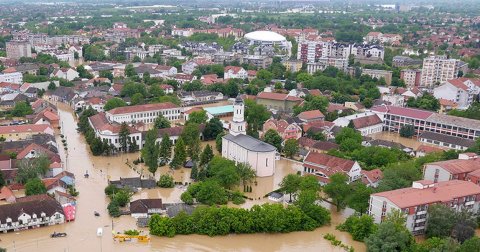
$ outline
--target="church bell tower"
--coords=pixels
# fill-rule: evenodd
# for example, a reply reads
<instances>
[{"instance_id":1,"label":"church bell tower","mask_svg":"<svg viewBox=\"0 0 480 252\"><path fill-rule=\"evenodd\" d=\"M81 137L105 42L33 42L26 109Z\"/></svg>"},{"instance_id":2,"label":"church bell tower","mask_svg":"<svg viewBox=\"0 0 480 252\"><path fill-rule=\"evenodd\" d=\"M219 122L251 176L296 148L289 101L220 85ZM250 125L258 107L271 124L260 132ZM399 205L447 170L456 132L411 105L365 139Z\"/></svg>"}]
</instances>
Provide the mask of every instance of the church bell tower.
<instances>
[{"instance_id":1,"label":"church bell tower","mask_svg":"<svg viewBox=\"0 0 480 252\"><path fill-rule=\"evenodd\" d=\"M244 112L245 108L244 103L241 97L237 96L234 103L233 108L233 119L230 126L230 134L236 136L240 134L246 135L246 123L244 119Z\"/></svg>"}]
</instances>

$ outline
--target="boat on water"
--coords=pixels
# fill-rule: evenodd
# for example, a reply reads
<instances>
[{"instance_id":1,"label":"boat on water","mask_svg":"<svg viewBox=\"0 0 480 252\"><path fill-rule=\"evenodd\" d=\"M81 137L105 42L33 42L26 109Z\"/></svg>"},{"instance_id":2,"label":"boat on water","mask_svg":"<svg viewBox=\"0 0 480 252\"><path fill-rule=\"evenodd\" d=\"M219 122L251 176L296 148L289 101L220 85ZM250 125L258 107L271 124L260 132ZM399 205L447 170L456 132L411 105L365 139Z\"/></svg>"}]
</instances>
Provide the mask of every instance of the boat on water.
<instances>
[{"instance_id":1,"label":"boat on water","mask_svg":"<svg viewBox=\"0 0 480 252\"><path fill-rule=\"evenodd\" d=\"M55 232L51 234L51 238L56 238L65 237L68 235L65 233L60 232L60 233Z\"/></svg>"}]
</instances>

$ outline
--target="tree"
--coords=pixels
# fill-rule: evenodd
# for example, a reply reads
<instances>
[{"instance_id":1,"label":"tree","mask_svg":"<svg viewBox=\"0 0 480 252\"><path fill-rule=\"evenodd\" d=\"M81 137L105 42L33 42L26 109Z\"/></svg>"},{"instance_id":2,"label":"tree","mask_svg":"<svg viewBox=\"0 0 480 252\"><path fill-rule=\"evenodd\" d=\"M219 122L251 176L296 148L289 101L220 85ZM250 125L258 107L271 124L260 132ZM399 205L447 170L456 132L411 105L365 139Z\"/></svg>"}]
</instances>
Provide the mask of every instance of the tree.
<instances>
[{"instance_id":1,"label":"tree","mask_svg":"<svg viewBox=\"0 0 480 252\"><path fill-rule=\"evenodd\" d=\"M269 71L265 69L260 69L262 70L257 71L256 76L258 79L265 81L265 83L269 84L273 78L274 77L273 74Z\"/></svg>"},{"instance_id":2,"label":"tree","mask_svg":"<svg viewBox=\"0 0 480 252\"><path fill-rule=\"evenodd\" d=\"M296 193L299 189L301 181L301 177L299 175L295 174L288 174L288 175L284 177L279 185L282 191L285 193L290 195L290 200L288 201L292 202L292 194Z\"/></svg>"},{"instance_id":3,"label":"tree","mask_svg":"<svg viewBox=\"0 0 480 252\"><path fill-rule=\"evenodd\" d=\"M171 162L170 161L170 166L175 169L176 168L180 167L178 166L183 166L186 161L187 155L184 142L182 138L180 136L177 141L175 145L174 152L174 156Z\"/></svg>"},{"instance_id":4,"label":"tree","mask_svg":"<svg viewBox=\"0 0 480 252\"><path fill-rule=\"evenodd\" d=\"M131 98L131 105L140 105L145 103L144 97L143 94L139 93L135 93Z\"/></svg>"},{"instance_id":5,"label":"tree","mask_svg":"<svg viewBox=\"0 0 480 252\"><path fill-rule=\"evenodd\" d=\"M284 152L287 157L292 158L293 158L293 156L297 154L299 149L298 142L296 139L287 139L289 140L285 141Z\"/></svg>"},{"instance_id":6,"label":"tree","mask_svg":"<svg viewBox=\"0 0 480 252\"><path fill-rule=\"evenodd\" d=\"M121 216L120 210L119 206L117 202L112 200L108 205L107 208L108 211L110 216L114 217L118 217Z\"/></svg>"},{"instance_id":7,"label":"tree","mask_svg":"<svg viewBox=\"0 0 480 252\"><path fill-rule=\"evenodd\" d=\"M150 232L153 235L171 237L175 236L176 232L174 227L172 223L172 219L168 217L162 217L158 214L154 214L151 218L149 222L149 226Z\"/></svg>"},{"instance_id":8,"label":"tree","mask_svg":"<svg viewBox=\"0 0 480 252\"><path fill-rule=\"evenodd\" d=\"M52 81L51 81L48 86L47 89L50 90L55 90L57 88L54 82Z\"/></svg>"},{"instance_id":9,"label":"tree","mask_svg":"<svg viewBox=\"0 0 480 252\"><path fill-rule=\"evenodd\" d=\"M480 238L478 237L472 237L464 242L460 247L459 250L459 252L480 252Z\"/></svg>"},{"instance_id":10,"label":"tree","mask_svg":"<svg viewBox=\"0 0 480 252\"><path fill-rule=\"evenodd\" d=\"M213 152L212 147L208 144L207 144L204 149L200 156L200 161L199 165L203 167L204 166L210 162L214 155Z\"/></svg>"},{"instance_id":11,"label":"tree","mask_svg":"<svg viewBox=\"0 0 480 252\"><path fill-rule=\"evenodd\" d=\"M258 131L262 128L265 121L269 119L270 117L271 116L266 107L260 104L256 104L254 101L250 100L246 99L248 100L245 100L245 119L247 123L247 134L254 137L258 138Z\"/></svg>"},{"instance_id":12,"label":"tree","mask_svg":"<svg viewBox=\"0 0 480 252\"><path fill-rule=\"evenodd\" d=\"M25 194L28 196L33 195L44 194L48 191L47 190L43 182L38 178L34 178L29 180L28 180L25 185Z\"/></svg>"},{"instance_id":13,"label":"tree","mask_svg":"<svg viewBox=\"0 0 480 252\"><path fill-rule=\"evenodd\" d=\"M402 127L401 125L400 131L399 133L401 137L410 138L415 135L415 129L413 125L403 125Z\"/></svg>"},{"instance_id":14,"label":"tree","mask_svg":"<svg viewBox=\"0 0 480 252\"><path fill-rule=\"evenodd\" d=\"M191 123L202 124L206 122L208 118L207 114L205 110L200 110L202 111L195 111L189 114L187 123Z\"/></svg>"},{"instance_id":15,"label":"tree","mask_svg":"<svg viewBox=\"0 0 480 252\"><path fill-rule=\"evenodd\" d=\"M162 174L158 182L158 186L162 188L173 188L174 186L174 181L173 177L167 174Z\"/></svg>"},{"instance_id":16,"label":"tree","mask_svg":"<svg viewBox=\"0 0 480 252\"><path fill-rule=\"evenodd\" d=\"M440 105L439 100L435 98L432 94L426 93L423 94L423 95L416 98L416 99L412 97L407 100L407 105L408 107L412 107L419 108L432 111L437 111L440 109Z\"/></svg>"},{"instance_id":17,"label":"tree","mask_svg":"<svg viewBox=\"0 0 480 252\"><path fill-rule=\"evenodd\" d=\"M256 173L249 164L243 163L238 163L236 166L237 172L239 175L242 182L242 185L245 187L247 184L252 183L256 176Z\"/></svg>"},{"instance_id":18,"label":"tree","mask_svg":"<svg viewBox=\"0 0 480 252\"><path fill-rule=\"evenodd\" d=\"M455 224L455 213L453 209L444 205L440 204L429 206L428 211L428 221L427 219L428 224L425 233L427 238L433 237L437 237L441 238L450 236L452 230Z\"/></svg>"},{"instance_id":19,"label":"tree","mask_svg":"<svg viewBox=\"0 0 480 252\"><path fill-rule=\"evenodd\" d=\"M348 217L346 221L342 224L337 227L340 230L349 232L354 240L358 241L362 241L376 231L376 226L372 217L366 214L361 216L353 215Z\"/></svg>"},{"instance_id":20,"label":"tree","mask_svg":"<svg viewBox=\"0 0 480 252\"><path fill-rule=\"evenodd\" d=\"M145 143L142 150L141 151L141 155L144 160L145 160L145 164L148 168L149 171L154 175L157 170L158 166L159 152L159 146L156 142L157 137L158 133L156 128L154 128L148 131L147 132L145 138Z\"/></svg>"},{"instance_id":21,"label":"tree","mask_svg":"<svg viewBox=\"0 0 480 252\"><path fill-rule=\"evenodd\" d=\"M6 183L6 182L4 178L3 172L0 172L0 189L7 184Z\"/></svg>"},{"instance_id":22,"label":"tree","mask_svg":"<svg viewBox=\"0 0 480 252\"><path fill-rule=\"evenodd\" d=\"M223 126L220 120L216 117L215 117L211 119L206 123L203 133L203 136L205 140L212 140L214 139L223 132Z\"/></svg>"},{"instance_id":23,"label":"tree","mask_svg":"<svg viewBox=\"0 0 480 252\"><path fill-rule=\"evenodd\" d=\"M167 120L164 116L160 114L155 120L154 123L154 127L158 129L166 128L170 128L171 126L170 121Z\"/></svg>"},{"instance_id":24,"label":"tree","mask_svg":"<svg viewBox=\"0 0 480 252\"><path fill-rule=\"evenodd\" d=\"M127 64L125 68L125 75L128 77L132 77L137 76L137 75L134 68L132 64Z\"/></svg>"},{"instance_id":25,"label":"tree","mask_svg":"<svg viewBox=\"0 0 480 252\"><path fill-rule=\"evenodd\" d=\"M274 146L277 150L279 152L281 152L282 147L281 145L283 140L281 136L275 130L271 129L270 129L265 133L264 137L263 137L265 142L270 144Z\"/></svg>"},{"instance_id":26,"label":"tree","mask_svg":"<svg viewBox=\"0 0 480 252\"><path fill-rule=\"evenodd\" d=\"M17 101L12 111L11 112L12 116L19 117L24 117L33 113L33 110L30 105L27 101L19 101L18 103Z\"/></svg>"},{"instance_id":27,"label":"tree","mask_svg":"<svg viewBox=\"0 0 480 252\"><path fill-rule=\"evenodd\" d=\"M233 186L238 184L240 180L240 176L237 172L235 165L234 164L232 165L228 165L216 171L214 175L215 180L219 182L220 185L227 189L229 189Z\"/></svg>"},{"instance_id":28,"label":"tree","mask_svg":"<svg viewBox=\"0 0 480 252\"><path fill-rule=\"evenodd\" d=\"M113 79L113 73L111 71L107 70L101 70L99 73L99 77L104 78L108 78L112 83Z\"/></svg>"},{"instance_id":29,"label":"tree","mask_svg":"<svg viewBox=\"0 0 480 252\"><path fill-rule=\"evenodd\" d=\"M350 193L350 188L348 184L347 185L348 179L348 177L344 174L340 173L336 173L331 176L330 175L330 180L328 184L324 186L324 192L331 198L333 202L336 206L338 211L345 208L347 204L347 200Z\"/></svg>"},{"instance_id":30,"label":"tree","mask_svg":"<svg viewBox=\"0 0 480 252\"><path fill-rule=\"evenodd\" d=\"M216 145L216 149L220 154L222 151L222 144L223 136L227 135L226 134L225 132L222 132L216 136L215 141Z\"/></svg>"},{"instance_id":31,"label":"tree","mask_svg":"<svg viewBox=\"0 0 480 252\"><path fill-rule=\"evenodd\" d=\"M412 237L408 230L400 228L393 223L389 222L384 222L380 224L379 223L377 231L372 234L365 239L365 243L368 251L377 252L387 252L404 251L408 251L408 249L412 243Z\"/></svg>"},{"instance_id":32,"label":"tree","mask_svg":"<svg viewBox=\"0 0 480 252\"><path fill-rule=\"evenodd\" d=\"M50 159L45 155L43 154L38 157L34 158L25 158L17 162L18 167L16 179L19 183L23 184L32 179L37 178L44 175L48 171L50 164Z\"/></svg>"},{"instance_id":33,"label":"tree","mask_svg":"<svg viewBox=\"0 0 480 252\"><path fill-rule=\"evenodd\" d=\"M361 148L362 137L361 134L353 129L348 127L343 127L340 131L335 137L335 139L336 143L340 145L340 150L343 151L350 152L355 150Z\"/></svg>"},{"instance_id":34,"label":"tree","mask_svg":"<svg viewBox=\"0 0 480 252\"><path fill-rule=\"evenodd\" d=\"M124 122L121 125L119 133L119 137L120 149L125 152L128 151L128 143L130 132L128 125Z\"/></svg>"},{"instance_id":35,"label":"tree","mask_svg":"<svg viewBox=\"0 0 480 252\"><path fill-rule=\"evenodd\" d=\"M93 75L88 72L83 65L78 65L80 66L77 66L76 70L78 73L80 78L92 79L93 77Z\"/></svg>"},{"instance_id":36,"label":"tree","mask_svg":"<svg viewBox=\"0 0 480 252\"><path fill-rule=\"evenodd\" d=\"M125 207L130 201L132 195L131 195L130 191L129 191L125 189L119 191L113 195L112 200L113 201L115 201L121 207Z\"/></svg>"},{"instance_id":37,"label":"tree","mask_svg":"<svg viewBox=\"0 0 480 252\"><path fill-rule=\"evenodd\" d=\"M206 180L208 181L201 182L199 183L199 187L197 192L195 195L195 199L196 197L197 201L207 205L221 204L219 205L226 204L228 201L228 197L226 192L224 188L222 188L221 184L215 180Z\"/></svg>"},{"instance_id":38,"label":"tree","mask_svg":"<svg viewBox=\"0 0 480 252\"><path fill-rule=\"evenodd\" d=\"M430 238L419 244L415 245L413 251L420 252L441 251L458 251L459 247L459 246L458 242L451 238L444 238L432 237L434 238Z\"/></svg>"},{"instance_id":39,"label":"tree","mask_svg":"<svg viewBox=\"0 0 480 252\"><path fill-rule=\"evenodd\" d=\"M171 157L172 151L171 153L172 144L168 135L165 133L164 135L163 133L162 139L160 143L159 152L158 156L160 160L161 165L163 165L169 163Z\"/></svg>"},{"instance_id":40,"label":"tree","mask_svg":"<svg viewBox=\"0 0 480 252\"><path fill-rule=\"evenodd\" d=\"M105 111L109 111L110 110L118 107L122 107L127 106L126 102L123 99L115 97L110 99L105 103L104 109Z\"/></svg>"},{"instance_id":41,"label":"tree","mask_svg":"<svg viewBox=\"0 0 480 252\"><path fill-rule=\"evenodd\" d=\"M458 212L455 215L455 220L456 222L453 228L451 233L451 237L454 238L462 244L465 240L469 239L475 235L475 232L477 228L477 221L474 215L470 212L466 210L462 210L464 211Z\"/></svg>"},{"instance_id":42,"label":"tree","mask_svg":"<svg viewBox=\"0 0 480 252\"><path fill-rule=\"evenodd\" d=\"M368 209L370 196L371 195L373 191L371 188L360 182L355 182L350 184L352 191L347 199L347 203L349 207L355 210L359 213L362 214L366 213L367 209Z\"/></svg>"},{"instance_id":43,"label":"tree","mask_svg":"<svg viewBox=\"0 0 480 252\"><path fill-rule=\"evenodd\" d=\"M196 123L191 122L193 123L188 123L184 128L180 137L181 138L182 138L185 144L187 149L187 153L190 158L195 161L198 160L198 156L200 152L200 136L199 125Z\"/></svg>"}]
</instances>

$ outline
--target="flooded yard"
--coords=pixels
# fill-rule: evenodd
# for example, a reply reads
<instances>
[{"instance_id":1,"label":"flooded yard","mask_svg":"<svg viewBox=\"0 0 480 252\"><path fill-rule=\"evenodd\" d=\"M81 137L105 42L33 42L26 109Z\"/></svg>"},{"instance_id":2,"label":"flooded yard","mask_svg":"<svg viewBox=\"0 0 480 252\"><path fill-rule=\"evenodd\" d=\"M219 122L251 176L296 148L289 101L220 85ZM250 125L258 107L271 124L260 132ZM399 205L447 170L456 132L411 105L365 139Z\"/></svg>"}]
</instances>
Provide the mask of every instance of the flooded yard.
<instances>
[{"instance_id":1,"label":"flooded yard","mask_svg":"<svg viewBox=\"0 0 480 252\"><path fill-rule=\"evenodd\" d=\"M109 201L103 192L109 179L116 180L122 177L138 176L142 169L140 164L135 171L126 164L127 158L130 163L139 156L139 153L123 154L111 157L95 157L91 155L83 137L76 130L76 122L70 108L62 104L58 104L63 127L62 132L67 137L68 151L60 149L60 155L66 158L66 169L76 175L76 185L80 194L77 198L77 209L76 220L69 223L14 233L0 234L0 247L6 248L10 251L44 251L48 252L65 251L166 251L303 251L344 251L338 247L332 246L329 241L322 238L325 233L333 233L344 243L355 248L355 251L364 251L365 247L363 243L352 241L350 234L335 230L335 226L340 223L351 213L345 212L337 213L332 206L332 221L330 226L323 227L311 232L298 232L286 234L253 234L212 237L196 235L182 236L177 236L173 238L153 237L149 243L120 243L113 241L110 234L112 230L119 231L136 228L135 219L129 216L124 216L113 219L109 217L106 207ZM248 201L241 207L248 207L252 205L266 202L263 196L276 188L285 174L294 173L300 169L301 165L287 160L277 161L276 175L266 178L257 178L257 184L248 196L258 200ZM179 196L186 188L178 186L170 189L155 189L143 190L134 195L133 199L146 198L160 198L167 203L180 201ZM156 174L157 179L163 173L171 173L177 181L189 182L190 169L181 169L172 171L167 167L161 167ZM55 231L68 233L68 237L52 239L48 236ZM96 237L96 230L100 227L104 228L103 237ZM94 211L99 211L100 217L94 217ZM89 179L83 176L86 172L90 173ZM210 142L213 148L215 142ZM325 203L325 207L331 207Z\"/></svg>"},{"instance_id":2,"label":"flooded yard","mask_svg":"<svg viewBox=\"0 0 480 252\"><path fill-rule=\"evenodd\" d=\"M396 133L386 131L382 131L384 132L376 133L369 136L373 138L373 139L377 139L389 141L402 144L403 145L407 147L411 148L415 150L422 144L421 142L417 141L416 137L410 138L405 138Z\"/></svg>"}]
</instances>

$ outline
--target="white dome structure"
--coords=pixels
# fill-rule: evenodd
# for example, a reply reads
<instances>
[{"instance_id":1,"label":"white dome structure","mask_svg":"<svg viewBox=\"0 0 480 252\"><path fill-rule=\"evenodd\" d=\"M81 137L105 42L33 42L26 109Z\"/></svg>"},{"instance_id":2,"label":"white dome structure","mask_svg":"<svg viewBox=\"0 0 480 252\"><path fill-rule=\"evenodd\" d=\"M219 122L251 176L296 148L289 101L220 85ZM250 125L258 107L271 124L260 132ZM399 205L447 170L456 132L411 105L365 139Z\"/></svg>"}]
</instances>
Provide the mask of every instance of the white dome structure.
<instances>
[{"instance_id":1,"label":"white dome structure","mask_svg":"<svg viewBox=\"0 0 480 252\"><path fill-rule=\"evenodd\" d=\"M248 40L258 41L267 42L285 42L286 40L287 39L283 36L275 32L269 31L253 31L255 32L246 33L244 37Z\"/></svg>"},{"instance_id":2,"label":"white dome structure","mask_svg":"<svg viewBox=\"0 0 480 252\"><path fill-rule=\"evenodd\" d=\"M255 47L254 54L257 55L273 55L271 54L280 55L287 55L289 58L291 55L291 49L292 45L290 41L287 40L284 36L272 31L268 31L262 30L264 31L256 31L245 34L244 38L247 42L247 43L250 48Z\"/></svg>"}]
</instances>

